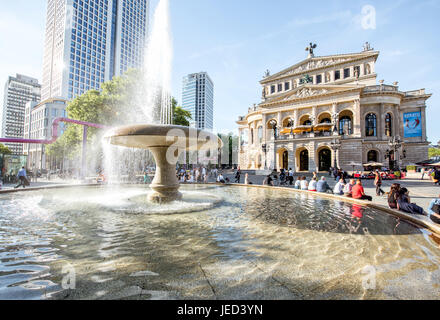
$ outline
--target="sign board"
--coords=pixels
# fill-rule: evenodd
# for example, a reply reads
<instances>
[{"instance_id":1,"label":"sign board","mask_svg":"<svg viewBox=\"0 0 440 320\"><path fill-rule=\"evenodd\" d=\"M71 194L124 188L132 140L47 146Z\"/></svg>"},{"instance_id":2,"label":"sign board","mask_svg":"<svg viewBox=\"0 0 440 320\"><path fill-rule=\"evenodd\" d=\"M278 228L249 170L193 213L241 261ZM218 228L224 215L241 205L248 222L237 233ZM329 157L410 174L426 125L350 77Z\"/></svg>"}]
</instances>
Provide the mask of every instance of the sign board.
<instances>
[{"instance_id":1,"label":"sign board","mask_svg":"<svg viewBox=\"0 0 440 320\"><path fill-rule=\"evenodd\" d=\"M418 137L422 137L422 125L421 112L412 112L410 113L405 113L403 116L404 138Z\"/></svg>"}]
</instances>

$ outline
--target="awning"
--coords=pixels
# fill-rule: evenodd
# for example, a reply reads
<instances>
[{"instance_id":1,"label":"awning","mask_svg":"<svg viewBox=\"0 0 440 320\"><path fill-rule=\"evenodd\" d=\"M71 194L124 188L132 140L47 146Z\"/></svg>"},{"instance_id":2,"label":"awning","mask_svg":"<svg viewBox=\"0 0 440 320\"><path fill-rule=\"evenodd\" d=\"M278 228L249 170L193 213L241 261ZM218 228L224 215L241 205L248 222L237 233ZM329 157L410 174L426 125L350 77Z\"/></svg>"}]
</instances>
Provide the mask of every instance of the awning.
<instances>
[{"instance_id":1,"label":"awning","mask_svg":"<svg viewBox=\"0 0 440 320\"><path fill-rule=\"evenodd\" d=\"M312 126L299 126L293 129L293 133L294 133L311 132L313 128Z\"/></svg>"},{"instance_id":2,"label":"awning","mask_svg":"<svg viewBox=\"0 0 440 320\"><path fill-rule=\"evenodd\" d=\"M280 133L280 134L285 135L290 135L291 131L292 132L291 128L285 128L281 130Z\"/></svg>"},{"instance_id":3,"label":"awning","mask_svg":"<svg viewBox=\"0 0 440 320\"><path fill-rule=\"evenodd\" d=\"M366 164L362 165L365 167L382 167L385 165L382 163L375 162L371 162Z\"/></svg>"},{"instance_id":4,"label":"awning","mask_svg":"<svg viewBox=\"0 0 440 320\"><path fill-rule=\"evenodd\" d=\"M314 130L317 131L331 131L333 127L333 125L332 124L324 123L323 124L319 124L315 126L314 125Z\"/></svg>"}]
</instances>

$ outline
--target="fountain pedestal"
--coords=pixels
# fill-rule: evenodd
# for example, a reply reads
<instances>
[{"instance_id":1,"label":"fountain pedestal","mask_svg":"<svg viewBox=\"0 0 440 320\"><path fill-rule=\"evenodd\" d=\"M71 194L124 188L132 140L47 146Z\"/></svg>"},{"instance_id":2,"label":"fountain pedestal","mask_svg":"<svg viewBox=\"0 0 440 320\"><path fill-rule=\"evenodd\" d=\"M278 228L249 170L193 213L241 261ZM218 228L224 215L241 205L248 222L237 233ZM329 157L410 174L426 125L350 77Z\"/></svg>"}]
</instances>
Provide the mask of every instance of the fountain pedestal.
<instances>
[{"instance_id":1,"label":"fountain pedestal","mask_svg":"<svg viewBox=\"0 0 440 320\"><path fill-rule=\"evenodd\" d=\"M158 202L158 203L175 201L176 200L180 200L182 198L182 194L178 191L180 186L179 182L176 175L176 162L170 162L167 158L167 152L169 147L150 147L149 150L151 151L156 162L156 164L161 164L156 166L156 171L155 176L150 186L154 192L148 195L148 199L153 202Z\"/></svg>"}]
</instances>

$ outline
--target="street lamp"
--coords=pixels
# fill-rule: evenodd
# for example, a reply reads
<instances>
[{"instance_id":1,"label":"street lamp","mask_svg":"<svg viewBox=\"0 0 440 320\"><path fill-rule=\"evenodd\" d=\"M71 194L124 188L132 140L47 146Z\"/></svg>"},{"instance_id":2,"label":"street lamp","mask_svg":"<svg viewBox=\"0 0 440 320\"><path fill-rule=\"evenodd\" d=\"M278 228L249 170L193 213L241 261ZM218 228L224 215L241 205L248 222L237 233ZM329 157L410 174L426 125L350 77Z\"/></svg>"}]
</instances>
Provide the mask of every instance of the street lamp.
<instances>
[{"instance_id":1,"label":"street lamp","mask_svg":"<svg viewBox=\"0 0 440 320\"><path fill-rule=\"evenodd\" d=\"M393 136L393 137L389 139L388 143L394 153L394 158L393 162L394 162L395 169L400 170L399 160L400 158L398 152L399 150L402 146L402 142L399 136ZM406 157L406 153L405 151L405 155Z\"/></svg>"},{"instance_id":2,"label":"street lamp","mask_svg":"<svg viewBox=\"0 0 440 320\"><path fill-rule=\"evenodd\" d=\"M272 119L269 123L271 126L273 130L274 138L275 141L276 139L276 133L277 123L276 121Z\"/></svg>"},{"instance_id":3,"label":"street lamp","mask_svg":"<svg viewBox=\"0 0 440 320\"><path fill-rule=\"evenodd\" d=\"M294 135L293 134L294 120L291 118L289 118L288 123L288 127L290 127L290 135Z\"/></svg>"},{"instance_id":4,"label":"street lamp","mask_svg":"<svg viewBox=\"0 0 440 320\"><path fill-rule=\"evenodd\" d=\"M341 145L340 141L336 139L332 139L334 140L329 144L331 145L331 149L333 150L335 155L334 160L334 168L337 168L337 151L340 149Z\"/></svg>"},{"instance_id":5,"label":"street lamp","mask_svg":"<svg viewBox=\"0 0 440 320\"><path fill-rule=\"evenodd\" d=\"M264 152L265 156L265 165L264 167L266 170L267 166L267 155L266 157L267 151L267 146L268 145L264 144L262 146L262 151Z\"/></svg>"}]
</instances>

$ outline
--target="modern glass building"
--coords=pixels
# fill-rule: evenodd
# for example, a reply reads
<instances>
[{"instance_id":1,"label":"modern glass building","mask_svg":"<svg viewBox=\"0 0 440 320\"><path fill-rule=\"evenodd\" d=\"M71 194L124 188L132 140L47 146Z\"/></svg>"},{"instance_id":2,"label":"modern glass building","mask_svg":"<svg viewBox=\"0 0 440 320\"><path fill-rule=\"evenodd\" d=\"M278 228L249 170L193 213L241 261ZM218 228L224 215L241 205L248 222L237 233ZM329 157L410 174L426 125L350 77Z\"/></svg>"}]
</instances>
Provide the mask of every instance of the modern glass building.
<instances>
[{"instance_id":1,"label":"modern glass building","mask_svg":"<svg viewBox=\"0 0 440 320\"><path fill-rule=\"evenodd\" d=\"M202 72L198 73L190 74L183 78L182 103L183 108L191 113L192 117L191 126L200 129L212 130L213 128L214 93L214 84L206 72Z\"/></svg>"},{"instance_id":2,"label":"modern glass building","mask_svg":"<svg viewBox=\"0 0 440 320\"><path fill-rule=\"evenodd\" d=\"M0 114L0 136L4 138L23 138L24 133L25 113L26 103L31 102L37 103L40 101L41 87L37 79L18 74L14 77L9 77L5 85L4 96L4 102L2 111ZM11 150L14 155L22 155L24 145L15 143L4 143Z\"/></svg>"},{"instance_id":3,"label":"modern glass building","mask_svg":"<svg viewBox=\"0 0 440 320\"><path fill-rule=\"evenodd\" d=\"M70 100L91 89L99 89L102 82L110 80L115 76L122 75L128 68L140 68L143 62L143 53L146 41L148 22L149 0L48 0L43 70L42 93L42 100L53 98L62 98Z\"/></svg>"}]
</instances>

